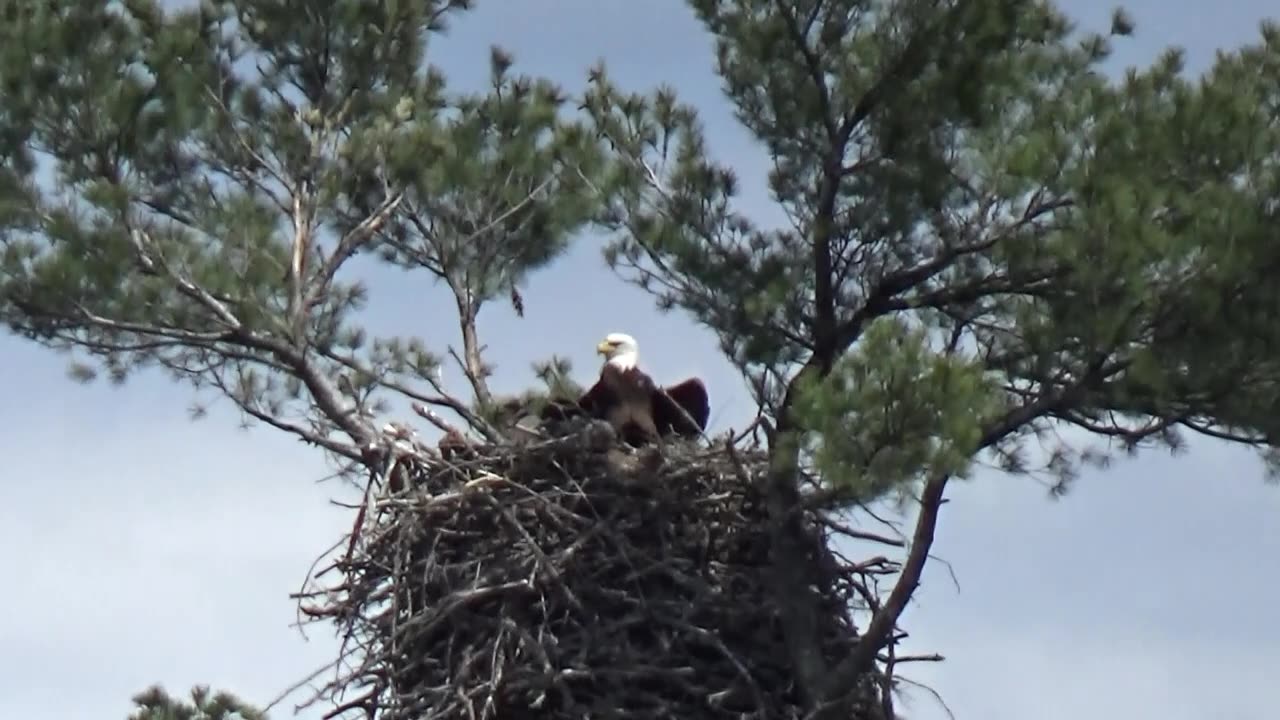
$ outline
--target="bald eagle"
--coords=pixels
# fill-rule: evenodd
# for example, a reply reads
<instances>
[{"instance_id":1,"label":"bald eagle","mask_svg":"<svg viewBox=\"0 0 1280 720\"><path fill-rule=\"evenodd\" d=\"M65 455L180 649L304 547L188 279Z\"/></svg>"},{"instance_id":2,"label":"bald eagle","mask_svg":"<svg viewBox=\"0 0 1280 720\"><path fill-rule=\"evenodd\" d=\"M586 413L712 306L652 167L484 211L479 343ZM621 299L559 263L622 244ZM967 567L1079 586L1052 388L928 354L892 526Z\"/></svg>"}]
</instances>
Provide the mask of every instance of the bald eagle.
<instances>
[{"instance_id":1,"label":"bald eagle","mask_svg":"<svg viewBox=\"0 0 1280 720\"><path fill-rule=\"evenodd\" d=\"M626 443L639 446L667 436L697 437L705 430L709 416L709 402L707 390L702 381L695 377L665 388L658 387L651 377L637 367L638 345L633 337L621 333L612 333L597 345L597 352L606 358L597 382L577 400L577 408L593 417L608 421ZM552 408L551 413L563 417L563 408Z\"/></svg>"}]
</instances>

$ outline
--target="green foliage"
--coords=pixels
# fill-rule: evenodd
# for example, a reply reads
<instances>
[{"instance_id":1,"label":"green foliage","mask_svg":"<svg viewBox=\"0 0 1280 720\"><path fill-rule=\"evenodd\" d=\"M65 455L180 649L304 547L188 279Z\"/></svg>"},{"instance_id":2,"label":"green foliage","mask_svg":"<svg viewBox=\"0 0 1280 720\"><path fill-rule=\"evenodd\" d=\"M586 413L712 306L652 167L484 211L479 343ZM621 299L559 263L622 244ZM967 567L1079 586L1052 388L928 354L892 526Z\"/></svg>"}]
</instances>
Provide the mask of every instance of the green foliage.
<instances>
[{"instance_id":1,"label":"green foliage","mask_svg":"<svg viewBox=\"0 0 1280 720\"><path fill-rule=\"evenodd\" d=\"M586 390L571 378L572 364L568 359L557 356L553 356L550 360L534 364L533 368L536 375L546 388L546 395L551 398L576 400Z\"/></svg>"},{"instance_id":2,"label":"green foliage","mask_svg":"<svg viewBox=\"0 0 1280 720\"><path fill-rule=\"evenodd\" d=\"M439 384L440 357L423 341L368 337L359 318L369 292L347 268L360 253L427 271L447 281L455 296L464 351L460 359L480 401L488 397L475 320L482 304L505 292L515 298L523 278L565 250L568 240L599 211L592 179L603 171L601 147L583 124L563 117L564 94L549 82L510 74L511 58L494 48L492 86L486 94L459 96L447 92L442 74L424 62L427 40L451 14L471 7L467 0L372 4L350 0L282 4L273 0L223 0L174 11L154 1L9 4L0 37L0 199L0 321L50 347L86 351L117 382L142 366L159 365L181 379L231 398L248 417L275 425L352 458L373 433L367 418L398 396L466 412ZM77 359L72 376L89 381L98 369Z\"/></svg>"},{"instance_id":3,"label":"green foliage","mask_svg":"<svg viewBox=\"0 0 1280 720\"><path fill-rule=\"evenodd\" d=\"M585 107L616 154L607 222L614 234L606 259L665 307L680 307L718 333L723 347L744 373L770 421L771 470L762 484L773 522L769 577L797 674L819 720L850 716L846 698L893 642L898 620L920 580L948 479L986 458L1013 472L1046 471L1063 490L1083 460L1105 463L1108 451L1158 442L1177 449L1183 429L1260 447L1276 469L1280 367L1273 358L1280 342L1274 274L1280 251L1273 241L1280 176L1280 27L1264 23L1261 43L1223 54L1201 78L1187 78L1176 49L1114 81L1101 73L1113 38L1132 34L1134 22L1118 10L1108 36L1078 32L1054 3L1032 0L689 0L716 42L718 71L739 119L765 147L773 164L767 187L789 222L775 229L753 222L740 207L735 173L712 158L695 111L664 88L647 95L619 90L601 67L593 70ZM879 600L852 653L828 663L811 619L819 612L796 506L836 509L896 495L921 501L912 543L892 592ZM1075 449L1059 431L1065 425L1083 429L1111 447ZM825 487L810 497L797 491L807 466ZM1042 463L1030 463L1027 449L1046 450Z\"/></svg>"},{"instance_id":4,"label":"green foliage","mask_svg":"<svg viewBox=\"0 0 1280 720\"><path fill-rule=\"evenodd\" d=\"M865 438L839 450L835 421L885 415L862 390L842 399L831 385L856 361L867 378L892 377L900 356L858 349L876 320L897 318L916 330L928 354L984 372L982 407L1004 407L1003 416L984 419L976 444L1019 468L1019 440L1061 420L1134 445L1152 437L1176 444L1178 427L1265 445L1275 430L1272 310L1280 299L1265 280L1280 258L1266 241L1276 213L1277 32L1264 25L1261 44L1222 54L1202 79L1187 78L1176 50L1114 82L1099 73L1112 39L1078 32L1052 3L1014 0L938 4L919 0L692 1L691 5L713 36L729 100L774 160L768 187L791 223L762 228L737 208L738 177L712 160L696 112L666 87L648 95L623 92L597 67L575 117L559 87L511 72L512 58L494 47L488 90L456 97L424 59L429 33L470 3L390 4L221 2L165 13L156 2L9 5L0 68L0 314L16 330L53 347L87 349L114 381L151 363L232 397L247 414L328 444L366 432L342 408L347 401L377 413L396 395L481 413L490 401L477 327L478 312L558 256L577 232L599 217L614 233L606 259L668 307L682 307L716 332L773 417L832 465L871 453ZM369 291L342 270L353 255L368 253L444 281L454 295L472 403L453 401L437 384L441 357L425 341L368 337L358 320ZM921 409L905 404L884 426L905 429L884 488L964 463L939 461L923 427L905 431ZM821 409L800 401L798 377L833 394ZM1133 19L1117 10L1110 36L1130 35ZM86 381L99 371L77 360L72 375ZM939 396L935 416L946 417L952 398Z\"/></svg>"},{"instance_id":5,"label":"green foliage","mask_svg":"<svg viewBox=\"0 0 1280 720\"><path fill-rule=\"evenodd\" d=\"M1265 446L1279 427L1266 410L1280 400L1273 352L1280 330L1271 319L1280 297L1265 278L1280 258L1268 237L1275 224L1279 137L1273 114L1280 100L1280 50L1273 25L1263 25L1263 43L1226 54L1199 80L1185 76L1177 50L1115 82L1100 73L1112 38L1077 31L1053 3L1013 0L949 3L855 0L776 2L690 2L716 40L719 70L739 118L767 148L773 164L768 187L790 220L789 227L761 228L738 209L734 172L711 159L696 113L664 89L648 95L623 92L596 68L586 108L616 151L618 193L608 218L616 236L606 256L630 280L715 329L782 431L801 434L830 482L884 492L940 472L961 472L983 450L1021 471L1022 441L1065 421L1131 448L1147 440L1176 445L1180 428ZM870 328L909 328L902 349L890 349ZM1065 482L1073 470L1051 446L1049 468ZM1110 35L1129 35L1134 22L1118 10ZM962 391L940 380L950 373L975 380ZM971 428L958 421L968 403ZM886 383L898 400L884 403Z\"/></svg>"},{"instance_id":6,"label":"green foliage","mask_svg":"<svg viewBox=\"0 0 1280 720\"><path fill-rule=\"evenodd\" d=\"M129 715L128 720L267 720L267 714L254 708L232 694L222 691L214 693L206 686L197 686L192 689L190 702L171 696L161 686L154 686L132 698L137 709Z\"/></svg>"},{"instance_id":7,"label":"green foliage","mask_svg":"<svg viewBox=\"0 0 1280 720\"><path fill-rule=\"evenodd\" d=\"M872 323L855 349L841 358L829 374L799 383L794 407L814 433L813 460L822 478L840 493L841 503L871 502L918 476L962 476L967 473L981 439L982 427L1005 409L996 404L995 384L985 379L982 365L971 359L932 352L926 330L908 327L900 317L885 317Z\"/></svg>"},{"instance_id":8,"label":"green foliage","mask_svg":"<svg viewBox=\"0 0 1280 720\"><path fill-rule=\"evenodd\" d=\"M512 58L494 48L487 91L459 98L424 60L429 34L469 1L213 0L184 11L163 11L158 0L3 3L0 38L0 321L47 346L89 352L116 381L148 364L232 398L244 412L355 461L375 435L368 417L394 396L452 410L486 434L538 397L493 402L475 321L483 305L507 293L519 309L519 283L559 255L577 232L596 220L612 234L605 258L625 277L712 329L752 387L769 420L772 457L765 498L773 522L770 572L802 693L817 707L841 695L876 661L917 581L946 479L987 454L1011 471L1026 473L1029 438L1049 444L1047 468L1065 483L1077 463L1054 431L1067 424L1130 451L1152 441L1176 448L1185 429L1262 448L1275 461L1280 395L1277 216L1280 188L1280 25L1264 23L1258 43L1220 54L1201 77L1189 77L1176 48L1114 80L1101 73L1114 39L1133 34L1134 20L1117 10L1107 35L1081 32L1048 0L689 0L713 39L728 101L773 161L767 187L789 222L766 228L740 209L736 173L712 158L697 112L665 87L644 95L617 88L602 65L592 70L576 116L559 87L511 72ZM896 588L848 659L827 668L805 608L805 554L794 514L805 460L817 469L836 505L922 490L921 528ZM437 339L370 338L358 319L369 292L346 269L361 254L443 279L455 298L470 402L441 388ZM553 393L574 391L555 362L540 373ZM814 712L817 720L842 713L835 701ZM73 376L88 380L95 369L77 363Z\"/></svg>"},{"instance_id":9,"label":"green foliage","mask_svg":"<svg viewBox=\"0 0 1280 720\"><path fill-rule=\"evenodd\" d=\"M529 272L545 265L565 249L571 234L598 213L596 192L591 183L603 159L597 142L581 122L565 121L561 111L568 97L551 82L509 74L512 58L496 47L491 52L491 88L487 94L459 97L454 110L431 126L418 124L393 137L384 155L411 190L411 209L387 246L389 259L410 267L424 267L458 289L467 286L467 276L478 276L470 290L475 307L509 291ZM427 147L429 162L423 162Z\"/></svg>"}]
</instances>

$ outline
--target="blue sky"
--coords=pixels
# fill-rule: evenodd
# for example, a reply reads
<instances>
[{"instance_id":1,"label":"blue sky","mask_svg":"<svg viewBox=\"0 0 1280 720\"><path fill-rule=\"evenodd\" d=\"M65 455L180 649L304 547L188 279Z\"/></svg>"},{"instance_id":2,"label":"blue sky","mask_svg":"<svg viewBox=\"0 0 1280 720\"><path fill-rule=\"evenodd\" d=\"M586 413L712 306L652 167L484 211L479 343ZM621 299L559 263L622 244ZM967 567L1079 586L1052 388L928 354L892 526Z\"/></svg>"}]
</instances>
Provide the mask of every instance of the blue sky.
<instances>
[{"instance_id":1,"label":"blue sky","mask_svg":"<svg viewBox=\"0 0 1280 720\"><path fill-rule=\"evenodd\" d=\"M156 376L141 376L122 389L79 386L66 379L64 359L11 337L1 337L0 453L7 461L0 493L0 560L9 575L0 638L0 717L124 718L131 694L156 681L179 693L198 681L233 690L260 705L331 658L335 644L320 626L299 635L288 594L298 588L311 561L349 527L349 515L327 502L340 488L316 482L327 470L311 450L268 429L241 432L229 411L195 424L185 418L190 391ZM1053 502L1034 480L983 473L953 488L940 524L936 552L955 571L959 591L942 563L932 563L905 622L915 651L942 653L948 662L915 668L912 677L937 689L959 720L1126 718L1257 720L1274 716L1274 673L1280 666L1280 624L1272 613L1280 579L1269 570L1280 551L1280 488L1264 484L1260 465L1250 453L1206 440L1175 459L1156 451L1083 476L1066 499ZM486 2L436 45L431 57L463 88L484 82L490 42L514 51L520 71L547 75L576 90L590 64L603 56L620 85L640 90L666 81L701 109L716 153L739 169L753 213L770 218L763 182L766 159L733 120L712 69L711 40L677 0L579 0ZM481 329L499 366L498 388L515 391L529 381L528 363L554 352L569 355L582 379L595 372L594 344L606 331L623 330L638 336L644 365L663 380L695 372L709 379L719 427L739 421L751 409L744 390L719 355L711 335L679 314L659 315L648 297L616 280L601 263L598 239L586 238L563 262L531 279L524 320L497 306L481 317ZM1184 45L1193 71L1212 60L1213 52L1255 39L1257 22L1274 7L1256 0L1208 4L1151 0L1127 4L1139 22L1138 35L1117 54L1117 63L1143 63L1168 44ZM453 319L423 278L392 272L378 275L369 322L376 331L417 334L437 347L454 340ZM901 710L913 720L947 717L925 692L915 692ZM1104 29L1111 5L1088 0L1069 5L1085 23ZM289 718L288 702L272 715Z\"/></svg>"}]
</instances>

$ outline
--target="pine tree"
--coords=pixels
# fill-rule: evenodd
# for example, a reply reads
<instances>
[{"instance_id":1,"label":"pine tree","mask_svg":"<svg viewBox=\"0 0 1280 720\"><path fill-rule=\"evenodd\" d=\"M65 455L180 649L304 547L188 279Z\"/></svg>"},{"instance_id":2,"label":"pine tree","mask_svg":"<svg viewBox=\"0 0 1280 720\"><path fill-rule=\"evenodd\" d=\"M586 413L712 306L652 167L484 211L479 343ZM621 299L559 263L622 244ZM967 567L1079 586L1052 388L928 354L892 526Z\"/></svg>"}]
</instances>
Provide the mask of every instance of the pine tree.
<instances>
[{"instance_id":1,"label":"pine tree","mask_svg":"<svg viewBox=\"0 0 1280 720\"><path fill-rule=\"evenodd\" d=\"M382 5L357 2L205 2L193 9L166 11L152 0L76 4L12 3L5 5L3 87L0 106L3 269L0 314L16 331L53 348L87 350L99 367L77 363L76 375L86 380L102 369L119 382L140 366L159 365L177 378L231 399L246 415L302 437L348 460L357 460L376 434L370 420L393 397L418 403L423 416L446 425L430 407L447 408L490 437L495 433L480 411L492 401L476 325L483 305L509 296L520 310L519 286L528 274L552 260L598 209L602 150L583 122L566 117L567 95L553 84L512 73L513 58L494 48L490 90L477 96L449 93L440 72L423 61L427 41L467 0ZM361 254L420 270L446 283L456 300L462 350L456 355L471 385L471 398L447 392L439 380L443 339L370 338L357 319L369 291L351 273Z\"/></svg>"},{"instance_id":2,"label":"pine tree","mask_svg":"<svg viewBox=\"0 0 1280 720\"><path fill-rule=\"evenodd\" d=\"M1187 78L1176 49L1113 82L1099 66L1134 23L1118 11L1108 34L1080 33L1051 1L1009 0L690 0L713 38L728 98L774 162L768 186L791 224L761 228L737 209L734 171L711 160L696 112L667 89L643 95L615 87L602 65L591 72L578 117L559 88L510 74L511 59L495 49L492 86L485 95L457 97L424 61L429 35L467 0L383 4L336 0L225 0L165 13L154 0L4 3L0 42L0 320L45 346L88 352L114 380L151 364L233 400L243 412L357 463L378 434L369 419L389 397L443 409L494 438L476 319L484 303L518 295L523 277L554 259L575 231L595 222L614 235L608 258L622 275L710 328L755 390L769 443L770 572L797 684L817 719L848 717L844 696L891 650L897 621L920 580L947 485L983 459L1013 472L1053 472L1062 491L1084 462L1197 433L1263 448L1274 446L1280 370L1272 358L1280 293L1269 280L1280 253L1269 239L1277 219L1280 82L1280 27L1264 24L1259 43L1220 55L1203 78ZM840 508L894 494L918 499L921 513L899 578L847 656L832 663L821 654L798 507ZM368 338L357 317L367 292L348 272L358 254L426 271L454 293L470 399L449 393L438 378L440 342ZM1108 446L1071 447L1054 432L1067 425ZM820 494L801 494L801 471L823 478ZM1043 461L1031 454L1032 439L1053 448Z\"/></svg>"},{"instance_id":3,"label":"pine tree","mask_svg":"<svg viewBox=\"0 0 1280 720\"><path fill-rule=\"evenodd\" d=\"M154 686L134 696L133 701L137 709L126 720L267 720L267 716L230 693L224 692L212 692L206 686L196 686L190 691L191 701L187 702L171 695L159 686Z\"/></svg>"},{"instance_id":4,"label":"pine tree","mask_svg":"<svg viewBox=\"0 0 1280 720\"><path fill-rule=\"evenodd\" d=\"M1117 10L1109 34L1079 32L1053 3L1028 0L690 0L715 42L719 73L741 123L766 147L772 163L768 189L791 223L785 227L757 227L735 203L738 185L733 169L711 160L696 112L666 88L644 95L617 88L601 65L592 73L586 106L614 151L622 193L610 199L611 263L664 306L681 308L718 333L724 350L750 380L765 414L772 457L768 491L772 529L772 578L798 682L819 718L848 717L839 700L891 645L896 623L920 580L946 486L983 458L1013 472L1051 471L1061 492L1084 460L1106 460L1106 448L1072 448L1054 431L1069 425L1130 451L1157 442L1177 449L1186 430L1271 450L1280 370L1271 358L1280 330L1270 319L1280 297L1269 277L1280 258L1274 242L1280 137L1273 113L1280 96L1280 25L1263 24L1261 43L1223 54L1202 79L1186 78L1177 49L1114 83L1100 70L1114 40L1133 31L1131 18ZM891 494L919 498L920 514L901 575L850 655L833 664L822 659L797 507L843 507ZM801 469L817 470L826 488L814 498L799 493ZM1042 467L1032 465L1031 439L1052 447Z\"/></svg>"}]
</instances>

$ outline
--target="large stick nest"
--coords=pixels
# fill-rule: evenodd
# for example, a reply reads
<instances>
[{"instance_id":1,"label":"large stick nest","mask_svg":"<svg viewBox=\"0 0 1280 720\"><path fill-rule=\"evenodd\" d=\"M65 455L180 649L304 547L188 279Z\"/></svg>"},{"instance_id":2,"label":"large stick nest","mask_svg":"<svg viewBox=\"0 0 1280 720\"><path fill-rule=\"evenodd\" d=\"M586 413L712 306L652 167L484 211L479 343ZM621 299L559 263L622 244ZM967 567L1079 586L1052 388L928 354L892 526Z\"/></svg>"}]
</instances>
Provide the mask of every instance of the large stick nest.
<instances>
[{"instance_id":1,"label":"large stick nest","mask_svg":"<svg viewBox=\"0 0 1280 720\"><path fill-rule=\"evenodd\" d=\"M350 544L323 575L336 570L341 582L303 594L305 613L337 622L347 641L344 664L321 693L336 700L332 716L360 710L387 720L510 718L798 718L803 716L774 602L766 590L769 521L755 485L766 464L762 454L677 442L636 452L618 447L608 426L596 422L564 438L533 444L471 448L468 458L400 457L378 474L385 486L372 492ZM857 638L848 613L855 600L849 583L828 576L822 627L832 659L843 656ZM833 566L820 532L813 531L814 567ZM869 678L866 712L855 717L876 717Z\"/></svg>"}]
</instances>

